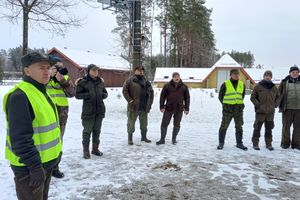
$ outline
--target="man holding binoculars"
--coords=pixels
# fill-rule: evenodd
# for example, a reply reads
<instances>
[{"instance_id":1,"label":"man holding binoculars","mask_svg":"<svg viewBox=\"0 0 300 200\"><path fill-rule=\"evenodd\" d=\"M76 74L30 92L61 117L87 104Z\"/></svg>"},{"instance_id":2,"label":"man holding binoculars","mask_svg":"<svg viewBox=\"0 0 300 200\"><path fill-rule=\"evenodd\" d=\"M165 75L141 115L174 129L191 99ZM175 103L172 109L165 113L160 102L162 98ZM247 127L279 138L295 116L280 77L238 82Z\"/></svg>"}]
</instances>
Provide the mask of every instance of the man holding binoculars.
<instances>
[{"instance_id":1,"label":"man holding binoculars","mask_svg":"<svg viewBox=\"0 0 300 200\"><path fill-rule=\"evenodd\" d=\"M67 68L63 67L63 63L61 59L57 56L49 55L49 59L51 67L50 70L51 75L50 76L50 80L48 84L47 85L47 92L56 106L57 108L59 119L61 134L61 138L62 140L64 134L68 116L69 107L67 98L74 97L75 95L75 87L71 80L69 79L68 72ZM53 176L57 178L63 178L64 174L60 171L58 166L59 162L58 163L53 169L52 177Z\"/></svg>"}]
</instances>

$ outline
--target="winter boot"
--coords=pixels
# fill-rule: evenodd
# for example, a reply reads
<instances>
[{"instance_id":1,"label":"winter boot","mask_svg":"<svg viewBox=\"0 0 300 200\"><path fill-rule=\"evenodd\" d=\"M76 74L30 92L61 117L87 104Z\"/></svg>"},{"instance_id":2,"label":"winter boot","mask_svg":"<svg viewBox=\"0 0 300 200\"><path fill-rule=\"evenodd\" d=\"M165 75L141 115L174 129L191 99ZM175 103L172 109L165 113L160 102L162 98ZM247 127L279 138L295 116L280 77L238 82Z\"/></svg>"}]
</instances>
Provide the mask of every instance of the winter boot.
<instances>
[{"instance_id":1,"label":"winter boot","mask_svg":"<svg viewBox=\"0 0 300 200\"><path fill-rule=\"evenodd\" d=\"M58 169L54 169L52 173L52 176L58 178L63 178L64 177L64 173L63 173Z\"/></svg>"},{"instance_id":2,"label":"winter boot","mask_svg":"<svg viewBox=\"0 0 300 200\"><path fill-rule=\"evenodd\" d=\"M219 145L217 147L218 150L222 150L224 146L225 134L226 133L219 132Z\"/></svg>"},{"instance_id":3,"label":"winter boot","mask_svg":"<svg viewBox=\"0 0 300 200\"><path fill-rule=\"evenodd\" d=\"M83 144L83 158L88 159L90 159L89 144Z\"/></svg>"},{"instance_id":4,"label":"winter boot","mask_svg":"<svg viewBox=\"0 0 300 200\"><path fill-rule=\"evenodd\" d=\"M258 143L259 145L257 138L252 137L253 147L253 149L258 150L260 150L259 146Z\"/></svg>"},{"instance_id":5,"label":"winter boot","mask_svg":"<svg viewBox=\"0 0 300 200\"><path fill-rule=\"evenodd\" d=\"M256 150L260 150L259 146L257 145L253 145L253 149Z\"/></svg>"},{"instance_id":6,"label":"winter boot","mask_svg":"<svg viewBox=\"0 0 300 200\"><path fill-rule=\"evenodd\" d=\"M151 140L147 139L147 135L146 137L147 133L147 132L142 131L141 134L142 136L141 141L143 141L147 143L151 143Z\"/></svg>"},{"instance_id":7,"label":"winter boot","mask_svg":"<svg viewBox=\"0 0 300 200\"><path fill-rule=\"evenodd\" d=\"M167 132L167 127L161 127L161 136L160 140L156 142L156 145L165 144L165 139Z\"/></svg>"},{"instance_id":8,"label":"winter boot","mask_svg":"<svg viewBox=\"0 0 300 200\"><path fill-rule=\"evenodd\" d=\"M92 152L91 153L97 156L101 156L104 154L100 151L99 150L99 144L95 143L93 143L92 150Z\"/></svg>"},{"instance_id":9,"label":"winter boot","mask_svg":"<svg viewBox=\"0 0 300 200\"><path fill-rule=\"evenodd\" d=\"M175 145L177 144L176 138L180 130L180 127L175 127L173 128L172 139L172 144Z\"/></svg>"},{"instance_id":10,"label":"winter boot","mask_svg":"<svg viewBox=\"0 0 300 200\"><path fill-rule=\"evenodd\" d=\"M243 133L238 133L234 134L236 135L236 143L237 143L236 147L241 149L245 151L249 150L248 149L247 147L243 145L242 139L243 137Z\"/></svg>"},{"instance_id":11,"label":"winter boot","mask_svg":"<svg viewBox=\"0 0 300 200\"><path fill-rule=\"evenodd\" d=\"M271 146L273 145L266 145L266 148L271 151L273 151L275 149Z\"/></svg>"},{"instance_id":12,"label":"winter boot","mask_svg":"<svg viewBox=\"0 0 300 200\"><path fill-rule=\"evenodd\" d=\"M128 133L128 145L133 145L133 134L131 133L132 134Z\"/></svg>"}]
</instances>

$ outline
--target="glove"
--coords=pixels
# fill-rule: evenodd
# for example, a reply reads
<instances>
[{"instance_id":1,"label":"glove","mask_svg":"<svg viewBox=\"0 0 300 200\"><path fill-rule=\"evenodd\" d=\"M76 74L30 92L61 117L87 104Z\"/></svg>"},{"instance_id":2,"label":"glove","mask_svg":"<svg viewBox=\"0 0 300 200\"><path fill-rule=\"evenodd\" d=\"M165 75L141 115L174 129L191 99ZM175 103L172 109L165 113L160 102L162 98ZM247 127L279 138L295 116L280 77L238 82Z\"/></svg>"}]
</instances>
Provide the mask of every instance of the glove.
<instances>
[{"instance_id":1,"label":"glove","mask_svg":"<svg viewBox=\"0 0 300 200\"><path fill-rule=\"evenodd\" d=\"M29 172L30 177L29 186L34 187L38 187L46 180L45 173L44 169L42 167L38 167L40 168L30 169Z\"/></svg>"}]
</instances>

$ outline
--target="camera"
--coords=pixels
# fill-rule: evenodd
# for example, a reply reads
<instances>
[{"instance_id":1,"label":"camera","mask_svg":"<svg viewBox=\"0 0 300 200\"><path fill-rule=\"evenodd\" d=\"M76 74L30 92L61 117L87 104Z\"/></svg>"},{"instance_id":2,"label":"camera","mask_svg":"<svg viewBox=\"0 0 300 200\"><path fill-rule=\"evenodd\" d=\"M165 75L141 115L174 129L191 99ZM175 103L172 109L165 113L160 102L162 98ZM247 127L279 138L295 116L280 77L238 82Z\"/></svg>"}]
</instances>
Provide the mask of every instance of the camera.
<instances>
[{"instance_id":1,"label":"camera","mask_svg":"<svg viewBox=\"0 0 300 200\"><path fill-rule=\"evenodd\" d=\"M67 75L68 73L68 69L64 67L59 67L61 68L57 68L57 71L62 75Z\"/></svg>"}]
</instances>

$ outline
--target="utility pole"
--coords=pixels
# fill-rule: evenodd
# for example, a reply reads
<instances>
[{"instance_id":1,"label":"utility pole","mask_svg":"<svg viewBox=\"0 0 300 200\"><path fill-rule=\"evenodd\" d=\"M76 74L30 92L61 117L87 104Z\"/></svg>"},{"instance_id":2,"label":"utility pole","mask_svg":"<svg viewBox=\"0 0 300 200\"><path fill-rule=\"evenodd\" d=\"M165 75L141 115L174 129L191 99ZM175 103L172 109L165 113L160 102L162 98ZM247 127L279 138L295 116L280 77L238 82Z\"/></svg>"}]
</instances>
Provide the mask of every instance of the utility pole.
<instances>
[{"instance_id":1,"label":"utility pole","mask_svg":"<svg viewBox=\"0 0 300 200\"><path fill-rule=\"evenodd\" d=\"M136 66L140 66L142 65L141 58L141 46L142 42L141 25L141 1L139 0L135 0L134 2L133 0L133 4L132 9L133 7L132 14L132 20L133 28L132 26L133 36L133 59L133 70Z\"/></svg>"},{"instance_id":2,"label":"utility pole","mask_svg":"<svg viewBox=\"0 0 300 200\"><path fill-rule=\"evenodd\" d=\"M102 7L104 10L107 9L112 10L115 12L120 12L127 16L129 20L130 26L130 39L131 37L130 46L130 50L133 52L129 55L132 55L131 61L132 65L132 69L133 69L138 66L142 66L142 42L141 21L141 0L96 0L101 3L102 3ZM129 16L126 15L129 14Z\"/></svg>"}]
</instances>

